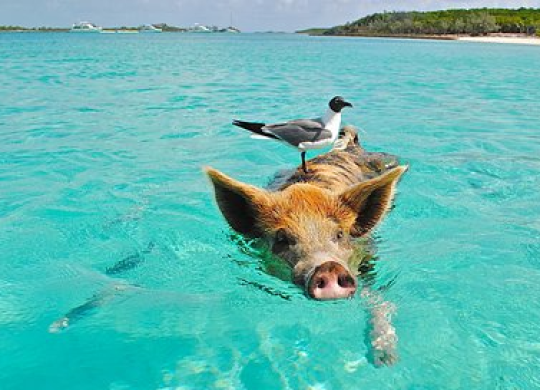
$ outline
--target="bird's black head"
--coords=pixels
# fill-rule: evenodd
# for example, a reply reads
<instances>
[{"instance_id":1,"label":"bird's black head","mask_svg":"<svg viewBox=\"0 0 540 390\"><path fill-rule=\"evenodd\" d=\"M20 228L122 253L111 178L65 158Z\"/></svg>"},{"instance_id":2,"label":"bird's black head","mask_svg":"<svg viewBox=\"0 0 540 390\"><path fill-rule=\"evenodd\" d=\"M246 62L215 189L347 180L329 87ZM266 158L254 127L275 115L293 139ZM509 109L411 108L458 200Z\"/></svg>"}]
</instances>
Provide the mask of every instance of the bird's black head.
<instances>
[{"instance_id":1,"label":"bird's black head","mask_svg":"<svg viewBox=\"0 0 540 390\"><path fill-rule=\"evenodd\" d=\"M353 107L352 104L344 100L344 98L340 96L336 96L329 102L329 106L334 112L339 113L345 107Z\"/></svg>"}]
</instances>

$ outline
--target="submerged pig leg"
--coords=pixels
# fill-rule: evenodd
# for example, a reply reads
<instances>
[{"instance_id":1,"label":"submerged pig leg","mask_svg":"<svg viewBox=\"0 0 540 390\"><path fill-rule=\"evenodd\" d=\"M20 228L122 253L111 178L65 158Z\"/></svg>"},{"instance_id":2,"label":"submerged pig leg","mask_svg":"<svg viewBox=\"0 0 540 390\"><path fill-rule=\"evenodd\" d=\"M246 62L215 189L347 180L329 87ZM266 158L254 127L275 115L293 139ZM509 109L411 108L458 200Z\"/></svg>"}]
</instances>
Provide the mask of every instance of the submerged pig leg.
<instances>
[{"instance_id":1,"label":"submerged pig leg","mask_svg":"<svg viewBox=\"0 0 540 390\"><path fill-rule=\"evenodd\" d=\"M398 359L397 346L398 339L395 328L392 323L392 317L396 311L396 306L392 303L385 300L380 292L374 289L371 285L367 285L362 290L361 295L366 301L370 316L368 335L371 359L376 366L388 365L392 365L396 363Z\"/></svg>"}]
</instances>

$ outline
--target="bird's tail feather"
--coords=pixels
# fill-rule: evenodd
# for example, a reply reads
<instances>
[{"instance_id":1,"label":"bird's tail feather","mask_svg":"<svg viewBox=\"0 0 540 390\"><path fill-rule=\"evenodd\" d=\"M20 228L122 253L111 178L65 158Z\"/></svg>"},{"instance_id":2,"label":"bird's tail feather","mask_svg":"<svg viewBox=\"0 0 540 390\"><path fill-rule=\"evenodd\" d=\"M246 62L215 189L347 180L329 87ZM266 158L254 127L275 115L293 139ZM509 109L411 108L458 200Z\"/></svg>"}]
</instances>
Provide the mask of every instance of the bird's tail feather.
<instances>
[{"instance_id":1,"label":"bird's tail feather","mask_svg":"<svg viewBox=\"0 0 540 390\"><path fill-rule=\"evenodd\" d=\"M265 125L264 123L250 122L241 121L237 120L233 120L232 124L247 130L259 136L259 137L256 138L277 138L271 134L263 133L262 129Z\"/></svg>"}]
</instances>

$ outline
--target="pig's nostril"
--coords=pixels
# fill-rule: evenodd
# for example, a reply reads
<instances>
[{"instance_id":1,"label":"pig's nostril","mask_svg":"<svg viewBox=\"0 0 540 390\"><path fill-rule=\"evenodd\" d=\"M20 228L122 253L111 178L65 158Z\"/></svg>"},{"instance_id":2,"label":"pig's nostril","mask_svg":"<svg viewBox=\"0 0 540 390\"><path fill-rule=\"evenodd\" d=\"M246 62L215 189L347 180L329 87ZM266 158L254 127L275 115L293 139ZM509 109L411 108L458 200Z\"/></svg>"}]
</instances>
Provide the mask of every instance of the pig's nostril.
<instances>
[{"instance_id":1,"label":"pig's nostril","mask_svg":"<svg viewBox=\"0 0 540 390\"><path fill-rule=\"evenodd\" d=\"M326 283L325 279L322 278L317 281L316 286L317 288L321 289L325 288L326 284Z\"/></svg>"},{"instance_id":2,"label":"pig's nostril","mask_svg":"<svg viewBox=\"0 0 540 390\"><path fill-rule=\"evenodd\" d=\"M349 275L340 275L338 278L338 285L343 288L355 287L355 283L353 278Z\"/></svg>"}]
</instances>

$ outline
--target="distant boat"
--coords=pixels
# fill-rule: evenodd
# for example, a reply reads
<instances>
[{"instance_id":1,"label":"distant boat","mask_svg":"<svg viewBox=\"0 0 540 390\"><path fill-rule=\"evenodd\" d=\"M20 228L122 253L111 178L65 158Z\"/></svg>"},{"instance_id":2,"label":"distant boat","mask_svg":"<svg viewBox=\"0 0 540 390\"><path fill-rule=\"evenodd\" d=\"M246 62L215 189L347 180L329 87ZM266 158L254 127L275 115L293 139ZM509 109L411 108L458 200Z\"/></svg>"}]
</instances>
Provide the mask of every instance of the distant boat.
<instances>
[{"instance_id":1,"label":"distant boat","mask_svg":"<svg viewBox=\"0 0 540 390\"><path fill-rule=\"evenodd\" d=\"M89 22L78 22L80 23L73 24L71 29L70 32L85 33L98 33L102 32L102 27L101 27Z\"/></svg>"},{"instance_id":2,"label":"distant boat","mask_svg":"<svg viewBox=\"0 0 540 390\"><path fill-rule=\"evenodd\" d=\"M225 29L220 30L220 32L231 33L239 33L241 32L238 28L234 27L233 20L233 14L231 11L230 16L230 20L229 27L223 28Z\"/></svg>"},{"instance_id":3,"label":"distant boat","mask_svg":"<svg viewBox=\"0 0 540 390\"><path fill-rule=\"evenodd\" d=\"M188 32L201 33L209 33L213 31L209 28L203 25L196 23L194 26L189 29L188 28Z\"/></svg>"},{"instance_id":4,"label":"distant boat","mask_svg":"<svg viewBox=\"0 0 540 390\"><path fill-rule=\"evenodd\" d=\"M240 33L241 31L235 27L231 26L224 28L220 29L219 27L215 26L208 26L197 24L196 24L192 27L187 29L187 32L196 33Z\"/></svg>"},{"instance_id":5,"label":"distant boat","mask_svg":"<svg viewBox=\"0 0 540 390\"><path fill-rule=\"evenodd\" d=\"M228 27L222 30L220 30L220 32L231 33L239 33L241 32L238 28L231 26Z\"/></svg>"},{"instance_id":6,"label":"distant boat","mask_svg":"<svg viewBox=\"0 0 540 390\"><path fill-rule=\"evenodd\" d=\"M160 33L164 31L160 28L158 28L153 25L144 25L139 28L139 31L142 33Z\"/></svg>"}]
</instances>

